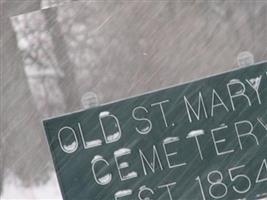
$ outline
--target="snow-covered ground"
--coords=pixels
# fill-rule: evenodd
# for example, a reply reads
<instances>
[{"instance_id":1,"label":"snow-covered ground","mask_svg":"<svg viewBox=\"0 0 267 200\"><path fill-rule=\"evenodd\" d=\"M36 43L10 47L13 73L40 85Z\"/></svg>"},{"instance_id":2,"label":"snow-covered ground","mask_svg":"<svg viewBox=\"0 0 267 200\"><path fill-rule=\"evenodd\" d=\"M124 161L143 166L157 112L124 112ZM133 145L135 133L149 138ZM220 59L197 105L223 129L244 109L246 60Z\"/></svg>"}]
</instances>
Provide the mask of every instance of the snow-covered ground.
<instances>
[{"instance_id":1,"label":"snow-covered ground","mask_svg":"<svg viewBox=\"0 0 267 200\"><path fill-rule=\"evenodd\" d=\"M1 200L33 200L31 199L38 200L62 200L62 199L56 176L55 174L52 174L49 180L46 184L42 185L35 186L29 187L24 187L19 180L15 177L11 175L10 175L5 179L4 184L3 193L1 197Z\"/></svg>"}]
</instances>

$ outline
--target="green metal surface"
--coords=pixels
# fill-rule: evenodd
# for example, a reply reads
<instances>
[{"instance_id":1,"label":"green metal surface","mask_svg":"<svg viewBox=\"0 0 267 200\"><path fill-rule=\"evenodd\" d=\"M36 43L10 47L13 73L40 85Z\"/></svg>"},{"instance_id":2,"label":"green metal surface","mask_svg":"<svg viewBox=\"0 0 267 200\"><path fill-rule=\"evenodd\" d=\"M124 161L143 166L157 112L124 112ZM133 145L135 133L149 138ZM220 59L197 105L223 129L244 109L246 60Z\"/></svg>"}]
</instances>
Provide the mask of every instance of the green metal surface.
<instances>
[{"instance_id":1,"label":"green metal surface","mask_svg":"<svg viewBox=\"0 0 267 200\"><path fill-rule=\"evenodd\" d=\"M217 199L259 199L267 193L267 74L267 63L261 63L200 80L138 96L51 119L44 120L44 125L63 197L66 200L82 199L93 200L126 199L159 199L163 200L174 199L185 200L198 199L202 200Z\"/></svg>"}]
</instances>

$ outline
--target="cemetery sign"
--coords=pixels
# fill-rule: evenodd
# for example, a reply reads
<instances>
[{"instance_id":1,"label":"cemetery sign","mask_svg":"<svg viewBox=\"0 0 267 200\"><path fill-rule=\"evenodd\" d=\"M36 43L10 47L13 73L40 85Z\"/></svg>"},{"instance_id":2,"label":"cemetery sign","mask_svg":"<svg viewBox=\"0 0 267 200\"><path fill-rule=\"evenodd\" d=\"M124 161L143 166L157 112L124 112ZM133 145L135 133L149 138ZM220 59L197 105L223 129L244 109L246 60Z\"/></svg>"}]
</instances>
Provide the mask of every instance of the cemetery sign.
<instances>
[{"instance_id":1,"label":"cemetery sign","mask_svg":"<svg viewBox=\"0 0 267 200\"><path fill-rule=\"evenodd\" d=\"M267 63L261 63L242 68L196 81L152 92L145 94L47 120L43 122L60 186L64 200L84 199L93 200L121 200L125 199L136 200L176 200L197 199L201 200L228 199L253 199L260 198L267 194Z\"/></svg>"}]
</instances>

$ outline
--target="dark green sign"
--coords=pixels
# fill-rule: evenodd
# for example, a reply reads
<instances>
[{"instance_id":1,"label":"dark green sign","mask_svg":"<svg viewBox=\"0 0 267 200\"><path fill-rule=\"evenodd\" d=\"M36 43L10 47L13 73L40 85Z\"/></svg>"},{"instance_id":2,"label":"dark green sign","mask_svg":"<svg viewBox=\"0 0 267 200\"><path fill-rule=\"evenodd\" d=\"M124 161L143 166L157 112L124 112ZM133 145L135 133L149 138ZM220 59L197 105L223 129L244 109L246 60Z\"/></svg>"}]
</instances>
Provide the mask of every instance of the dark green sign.
<instances>
[{"instance_id":1,"label":"dark green sign","mask_svg":"<svg viewBox=\"0 0 267 200\"><path fill-rule=\"evenodd\" d=\"M93 108L44 121L44 126L52 154L62 194L65 200L109 200L113 199L146 200L196 200L225 199L229 200L238 199L260 199L267 195L267 63L262 63L189 83L153 92Z\"/></svg>"}]
</instances>

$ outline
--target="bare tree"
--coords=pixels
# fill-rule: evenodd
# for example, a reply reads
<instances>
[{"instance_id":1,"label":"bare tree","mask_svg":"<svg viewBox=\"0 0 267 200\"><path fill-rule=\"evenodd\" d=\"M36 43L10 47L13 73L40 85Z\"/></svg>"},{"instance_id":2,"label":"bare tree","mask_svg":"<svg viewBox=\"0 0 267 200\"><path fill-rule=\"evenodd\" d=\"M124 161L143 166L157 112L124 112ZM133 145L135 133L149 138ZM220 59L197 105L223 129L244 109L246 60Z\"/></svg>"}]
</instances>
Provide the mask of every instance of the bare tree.
<instances>
[{"instance_id":1,"label":"bare tree","mask_svg":"<svg viewBox=\"0 0 267 200\"><path fill-rule=\"evenodd\" d=\"M28 86L26 75L25 75L21 57L17 47L17 42L15 33L13 30L9 17L15 15L24 10L30 11L40 8L40 1L34 1L20 2L20 9L18 9L18 2L14 1L1 1L1 8L3 12L1 12L1 48L3 48L3 54L1 54L1 121L1 135L0 176L0 194L1 192L2 184L4 173L7 169L13 171L21 177L27 177L30 172L26 170L25 166L30 165L34 165L35 162L42 162L42 158L41 154L43 145L40 146L41 149L30 156L28 153L45 141L42 133L40 119L34 103L31 97L31 93ZM28 163L17 163L23 157L29 159L24 159ZM29 143L34 145L28 145Z\"/></svg>"}]
</instances>

